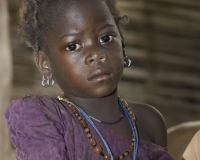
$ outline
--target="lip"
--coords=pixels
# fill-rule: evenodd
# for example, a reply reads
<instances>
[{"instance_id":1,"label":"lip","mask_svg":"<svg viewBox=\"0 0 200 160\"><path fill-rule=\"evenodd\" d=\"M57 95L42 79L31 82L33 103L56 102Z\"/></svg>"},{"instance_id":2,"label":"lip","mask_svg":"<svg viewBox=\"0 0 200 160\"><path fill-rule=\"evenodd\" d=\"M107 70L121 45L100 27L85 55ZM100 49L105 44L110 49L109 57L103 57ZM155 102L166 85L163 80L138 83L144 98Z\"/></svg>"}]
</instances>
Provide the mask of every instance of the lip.
<instances>
[{"instance_id":1,"label":"lip","mask_svg":"<svg viewBox=\"0 0 200 160\"><path fill-rule=\"evenodd\" d=\"M98 69L93 73L92 72L91 76L89 76L88 81L99 81L107 79L110 77L111 73L110 71L102 69Z\"/></svg>"}]
</instances>

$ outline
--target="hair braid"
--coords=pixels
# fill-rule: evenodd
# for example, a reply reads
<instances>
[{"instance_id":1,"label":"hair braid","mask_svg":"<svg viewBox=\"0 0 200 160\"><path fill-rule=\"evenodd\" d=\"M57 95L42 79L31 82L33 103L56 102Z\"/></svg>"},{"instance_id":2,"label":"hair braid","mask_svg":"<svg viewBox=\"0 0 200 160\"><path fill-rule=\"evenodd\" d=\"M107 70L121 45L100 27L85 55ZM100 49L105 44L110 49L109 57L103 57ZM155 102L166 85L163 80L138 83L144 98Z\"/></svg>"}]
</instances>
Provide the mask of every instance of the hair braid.
<instances>
[{"instance_id":1,"label":"hair braid","mask_svg":"<svg viewBox=\"0 0 200 160\"><path fill-rule=\"evenodd\" d=\"M38 21L37 17L38 11L38 4L37 0L24 0L22 3L22 5L20 11L20 15L21 19L20 24L18 30L18 31L21 35L22 40L24 40L28 46L33 48L33 50L38 50L37 39L37 35Z\"/></svg>"},{"instance_id":2,"label":"hair braid","mask_svg":"<svg viewBox=\"0 0 200 160\"><path fill-rule=\"evenodd\" d=\"M35 28L39 27L38 26L38 21L37 17L38 11L38 1L37 0L33 0L34 6L35 4L35 9L33 13L33 17Z\"/></svg>"},{"instance_id":3,"label":"hair braid","mask_svg":"<svg viewBox=\"0 0 200 160\"><path fill-rule=\"evenodd\" d=\"M124 25L128 23L128 16L126 15L122 16L120 15L120 11L117 7L117 0L105 0L106 3L109 8L110 11L113 16L113 17L115 20L115 22L117 26L121 36L123 39L123 35Z\"/></svg>"},{"instance_id":4,"label":"hair braid","mask_svg":"<svg viewBox=\"0 0 200 160\"><path fill-rule=\"evenodd\" d=\"M33 26L35 29L36 30L37 30L39 22L38 21L37 14L38 16L38 1L37 0L33 0L33 1L35 8L34 12L33 13ZM35 44L33 48L36 50L34 51L38 51L39 50L38 41L38 37L36 37L36 39Z\"/></svg>"}]
</instances>

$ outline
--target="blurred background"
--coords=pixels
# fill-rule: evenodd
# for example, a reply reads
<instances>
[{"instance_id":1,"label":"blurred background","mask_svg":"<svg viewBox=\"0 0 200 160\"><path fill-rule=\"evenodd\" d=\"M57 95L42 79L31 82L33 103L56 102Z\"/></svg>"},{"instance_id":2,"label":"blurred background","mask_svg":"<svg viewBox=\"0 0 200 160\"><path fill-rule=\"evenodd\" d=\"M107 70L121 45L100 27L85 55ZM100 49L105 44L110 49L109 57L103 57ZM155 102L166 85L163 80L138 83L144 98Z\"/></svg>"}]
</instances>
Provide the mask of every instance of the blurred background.
<instances>
[{"instance_id":1,"label":"blurred background","mask_svg":"<svg viewBox=\"0 0 200 160\"><path fill-rule=\"evenodd\" d=\"M200 129L200 41L200 1L195 0L119 0L119 5L123 13L129 15L129 23L126 27L125 38L127 55L131 58L132 62L131 67L125 69L123 77L118 87L119 95L128 101L143 103L147 103L157 108L164 116L168 130L168 145L169 151L175 159L179 159L183 151L196 131ZM12 99L25 94L44 94L55 97L61 92L57 85L51 88L43 88L41 85L41 76L34 63L31 49L27 48L21 41L17 33L17 27L19 19L18 10L22 0L0 0L0 66L0 110L1 114L0 127L1 130L0 135L0 160L14 160L12 144L10 142L3 114L5 108Z\"/></svg>"}]
</instances>

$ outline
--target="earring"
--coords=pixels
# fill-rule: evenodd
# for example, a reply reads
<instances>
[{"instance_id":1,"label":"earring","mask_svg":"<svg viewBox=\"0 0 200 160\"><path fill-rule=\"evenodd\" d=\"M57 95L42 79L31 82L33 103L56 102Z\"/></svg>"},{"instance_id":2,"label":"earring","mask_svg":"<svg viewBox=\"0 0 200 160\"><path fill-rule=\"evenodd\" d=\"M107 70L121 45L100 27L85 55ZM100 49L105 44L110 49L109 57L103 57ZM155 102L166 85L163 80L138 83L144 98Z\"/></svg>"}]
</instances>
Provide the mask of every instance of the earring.
<instances>
[{"instance_id":1,"label":"earring","mask_svg":"<svg viewBox=\"0 0 200 160\"><path fill-rule=\"evenodd\" d=\"M127 55L126 56L125 44L123 38L121 39L123 51L124 59L124 67L129 67L131 65L131 61Z\"/></svg>"},{"instance_id":2,"label":"earring","mask_svg":"<svg viewBox=\"0 0 200 160\"><path fill-rule=\"evenodd\" d=\"M47 82L48 86L51 87L54 85L54 80L53 79L51 80L48 79Z\"/></svg>"},{"instance_id":3,"label":"earring","mask_svg":"<svg viewBox=\"0 0 200 160\"><path fill-rule=\"evenodd\" d=\"M128 56L124 56L124 67L129 67L131 65L131 61Z\"/></svg>"},{"instance_id":4,"label":"earring","mask_svg":"<svg viewBox=\"0 0 200 160\"><path fill-rule=\"evenodd\" d=\"M48 87L48 85L45 78L44 77L43 75L42 80L42 86L46 88Z\"/></svg>"},{"instance_id":5,"label":"earring","mask_svg":"<svg viewBox=\"0 0 200 160\"><path fill-rule=\"evenodd\" d=\"M42 86L46 88L49 87L53 86L54 84L54 80L53 79L51 80L47 79L47 82L44 76L42 78Z\"/></svg>"}]
</instances>

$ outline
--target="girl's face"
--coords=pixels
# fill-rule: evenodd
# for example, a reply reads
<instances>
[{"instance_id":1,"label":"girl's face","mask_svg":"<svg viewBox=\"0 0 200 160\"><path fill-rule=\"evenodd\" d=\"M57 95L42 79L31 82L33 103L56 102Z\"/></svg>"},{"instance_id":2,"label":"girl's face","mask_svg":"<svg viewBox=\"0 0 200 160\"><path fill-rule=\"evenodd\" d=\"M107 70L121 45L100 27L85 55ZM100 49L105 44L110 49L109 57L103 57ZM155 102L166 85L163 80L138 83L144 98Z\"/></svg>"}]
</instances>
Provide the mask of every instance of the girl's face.
<instances>
[{"instance_id":1,"label":"girl's face","mask_svg":"<svg viewBox=\"0 0 200 160\"><path fill-rule=\"evenodd\" d=\"M109 10L105 3L101 0L77 0L74 2L70 2L65 6L59 12L53 27L54 29L53 33L47 35L47 44L49 48L50 60L50 66L54 77L61 88L65 93L67 97L69 95L77 97L82 97L95 98L107 96L115 91L118 83L122 75L124 66L123 61L123 53L121 39L119 32L112 16L111 15Z\"/></svg>"}]
</instances>

